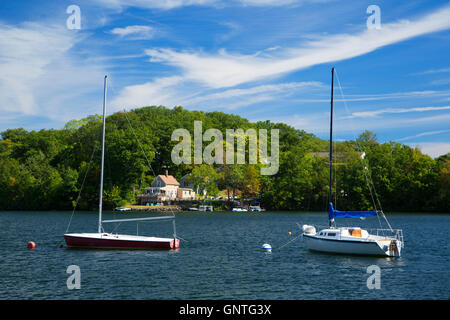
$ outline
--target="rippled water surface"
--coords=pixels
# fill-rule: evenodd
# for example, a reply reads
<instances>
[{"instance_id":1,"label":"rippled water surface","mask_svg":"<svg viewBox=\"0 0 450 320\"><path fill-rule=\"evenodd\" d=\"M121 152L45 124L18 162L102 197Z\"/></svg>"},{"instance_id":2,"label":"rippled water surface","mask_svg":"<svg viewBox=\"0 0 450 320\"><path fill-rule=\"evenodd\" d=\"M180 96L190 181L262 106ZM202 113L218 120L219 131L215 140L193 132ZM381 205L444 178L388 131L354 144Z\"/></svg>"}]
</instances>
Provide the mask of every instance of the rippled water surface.
<instances>
[{"instance_id":1,"label":"rippled water surface","mask_svg":"<svg viewBox=\"0 0 450 320\"><path fill-rule=\"evenodd\" d=\"M180 250L163 251L77 250L60 247L71 216L71 212L0 212L0 248L1 254L0 299L449 299L450 275L449 251L450 229L450 216L429 214L393 214L388 217L393 227L403 229L406 245L401 258L354 257L307 252L301 238L287 243L299 234L298 224L327 224L326 213L177 213L176 226L177 234L183 239ZM172 236L172 222L122 223L119 233L165 236ZM97 232L97 213L80 212L75 214L70 224L70 232ZM79 265L81 273L81 289L68 290L66 283L69 276L66 272L68 265ZM368 290L366 283L369 275L366 268L375 264L381 268L381 289ZM112 218L144 216L149 214L121 214L105 213L105 219ZM378 219L353 222L364 227L378 227ZM260 249L262 244L268 242L275 250L268 254ZM35 250L26 249L26 243L31 240L38 244Z\"/></svg>"}]
</instances>

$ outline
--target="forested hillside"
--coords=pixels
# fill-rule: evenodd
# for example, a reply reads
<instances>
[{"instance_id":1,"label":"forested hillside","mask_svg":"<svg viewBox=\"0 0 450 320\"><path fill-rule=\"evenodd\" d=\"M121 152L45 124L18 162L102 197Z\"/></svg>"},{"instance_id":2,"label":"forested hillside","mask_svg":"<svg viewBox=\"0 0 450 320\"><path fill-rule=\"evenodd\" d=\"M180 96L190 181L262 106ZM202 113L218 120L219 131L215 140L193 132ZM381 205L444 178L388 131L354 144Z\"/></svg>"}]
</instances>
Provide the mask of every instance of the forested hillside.
<instances>
[{"instance_id":1,"label":"forested hillside","mask_svg":"<svg viewBox=\"0 0 450 320\"><path fill-rule=\"evenodd\" d=\"M267 209L282 210L326 210L328 189L328 158L317 153L328 151L328 142L304 131L295 129L287 125L268 121L253 123L239 116L216 112L187 111L181 107L169 108L152 106L133 110L127 113L119 112L107 117L106 134L104 204L110 208L127 203L133 203L140 192L150 184L155 174L160 174L167 170L178 179L188 173L192 173L193 183L208 191L208 195L216 195L220 190L239 191L243 198L251 199L258 198ZM81 194L78 207L82 209L92 209L97 207L99 187L101 116L90 116L84 119L71 121L61 130L27 131L23 129L9 129L1 133L0 148L0 210L31 210L72 209L81 188ZM417 150L395 142L379 144L372 132L363 132L357 140L336 143L334 195L339 209L373 209L373 202L368 187L368 181L373 182L384 211L409 211L450 212L450 154L433 159ZM202 120L202 129L217 128L225 135L225 129L279 129L280 156L279 171L274 175L260 175L260 164L227 165L187 164L175 165L171 159L171 151L178 141L171 141L172 132L179 128L185 128L194 136L194 120ZM366 158L360 158L363 151Z\"/></svg>"}]
</instances>

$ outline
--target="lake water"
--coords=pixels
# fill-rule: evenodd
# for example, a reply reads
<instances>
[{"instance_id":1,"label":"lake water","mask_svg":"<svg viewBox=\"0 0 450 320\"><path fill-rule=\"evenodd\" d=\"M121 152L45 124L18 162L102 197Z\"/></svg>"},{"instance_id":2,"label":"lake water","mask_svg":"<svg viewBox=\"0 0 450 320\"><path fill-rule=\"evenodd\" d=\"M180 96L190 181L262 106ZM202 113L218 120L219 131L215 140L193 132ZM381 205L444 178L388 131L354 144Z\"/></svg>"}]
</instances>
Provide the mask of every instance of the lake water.
<instances>
[{"instance_id":1,"label":"lake water","mask_svg":"<svg viewBox=\"0 0 450 320\"><path fill-rule=\"evenodd\" d=\"M449 249L450 237L450 215L418 214L393 214L388 217L393 228L403 228L405 245L401 258L384 258L331 255L307 251L301 237L294 241L287 243L299 234L298 224L327 224L327 213L179 213L176 220L177 234L183 239L178 250L164 251L78 250L66 248L63 237L70 220L71 212L0 212L0 250L1 254L0 299L284 299L449 299L450 277ZM96 232L98 215L91 212L76 212L71 222L69 232ZM171 237L173 224L168 221L139 223L139 234ZM65 283L70 275L65 272L70 264L79 266L81 273L81 289L70 291ZM376 264L381 270L381 288L369 290L366 284L369 275L367 267ZM104 219L112 218L146 216L150 214L105 213ZM136 222L121 225L119 232L137 234ZM378 228L377 218L372 221L353 220L354 225ZM261 251L261 244L268 242L274 249L271 254ZM36 249L30 250L25 247L30 240L36 242ZM58 246L64 242L64 249Z\"/></svg>"}]
</instances>

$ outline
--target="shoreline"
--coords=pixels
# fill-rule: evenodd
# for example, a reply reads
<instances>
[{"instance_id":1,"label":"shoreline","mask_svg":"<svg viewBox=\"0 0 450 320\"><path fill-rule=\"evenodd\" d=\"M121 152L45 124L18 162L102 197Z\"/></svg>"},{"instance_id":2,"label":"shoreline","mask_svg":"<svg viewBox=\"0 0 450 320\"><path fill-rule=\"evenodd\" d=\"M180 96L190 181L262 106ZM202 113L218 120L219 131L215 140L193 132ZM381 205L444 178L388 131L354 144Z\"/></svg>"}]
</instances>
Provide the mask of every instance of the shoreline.
<instances>
[{"instance_id":1,"label":"shoreline","mask_svg":"<svg viewBox=\"0 0 450 320\"><path fill-rule=\"evenodd\" d=\"M253 214L276 213L299 214L308 214L312 213L323 214L327 214L327 211L316 211L312 210L308 211L298 210L268 210L260 212L254 212L250 211L244 212L234 212L230 210L224 210L216 209L212 212L208 211L193 211L180 209L176 210L171 210L172 208L165 207L160 207L156 210L153 209L156 207L151 207L148 209L135 210L123 211L116 211L112 209L104 209L103 212L114 213L124 215L130 214L149 213L203 213L207 214L220 213L232 213L237 215L240 214ZM43 209L35 210L30 210L26 209L20 210L1 210L0 208L0 213L27 213L34 212L39 213L46 212L50 213L55 212L71 212L71 209L51 209L47 210ZM393 212L388 212L387 215L399 215L403 214L414 215L426 214L429 215L450 215L450 212L440 212L418 211L413 212L401 211L397 211ZM84 210L80 209L75 212L92 213L98 214L98 211L96 210Z\"/></svg>"}]
</instances>

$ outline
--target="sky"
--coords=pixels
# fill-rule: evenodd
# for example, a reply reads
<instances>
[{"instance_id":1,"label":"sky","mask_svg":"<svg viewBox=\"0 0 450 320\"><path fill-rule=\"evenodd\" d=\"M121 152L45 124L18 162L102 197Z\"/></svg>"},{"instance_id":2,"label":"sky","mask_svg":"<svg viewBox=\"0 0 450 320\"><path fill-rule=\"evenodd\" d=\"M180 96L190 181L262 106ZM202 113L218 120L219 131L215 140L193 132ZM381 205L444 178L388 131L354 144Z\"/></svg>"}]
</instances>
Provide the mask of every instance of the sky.
<instances>
[{"instance_id":1,"label":"sky","mask_svg":"<svg viewBox=\"0 0 450 320\"><path fill-rule=\"evenodd\" d=\"M336 68L334 97L335 103L334 137L338 141L354 139L365 130L375 131L379 142L395 141L415 147L435 158L450 151L450 1L414 1L256 0L65 0L54 1L2 0L0 7L0 130L22 127L28 130L62 128L68 121L102 113L103 77L108 74L108 114L150 105L179 106L189 110L218 111L236 114L252 121L282 122L328 140L329 132L331 68Z\"/></svg>"}]
</instances>

